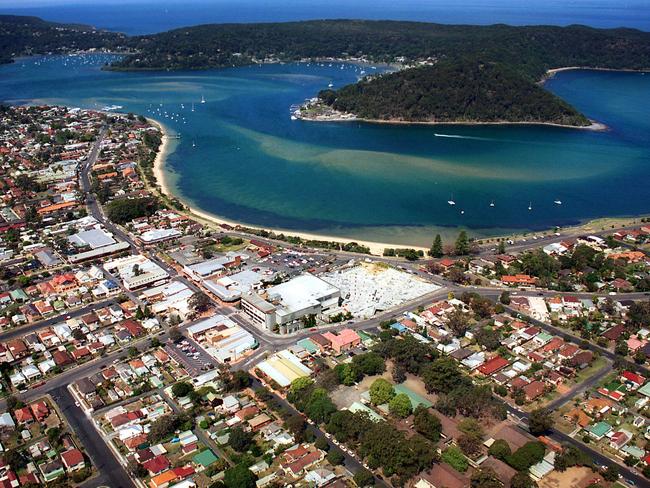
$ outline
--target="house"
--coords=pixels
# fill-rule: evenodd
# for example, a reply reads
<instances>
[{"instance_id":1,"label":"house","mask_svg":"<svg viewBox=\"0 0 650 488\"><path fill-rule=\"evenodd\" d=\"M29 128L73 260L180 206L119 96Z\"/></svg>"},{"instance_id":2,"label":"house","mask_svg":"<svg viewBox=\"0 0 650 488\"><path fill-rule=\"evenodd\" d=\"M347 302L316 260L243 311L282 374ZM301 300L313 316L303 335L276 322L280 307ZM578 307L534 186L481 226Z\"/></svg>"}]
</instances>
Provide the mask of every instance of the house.
<instances>
[{"instance_id":1,"label":"house","mask_svg":"<svg viewBox=\"0 0 650 488\"><path fill-rule=\"evenodd\" d=\"M632 433L626 430L622 429L615 432L610 436L610 447L619 450L625 446L632 438Z\"/></svg>"},{"instance_id":2,"label":"house","mask_svg":"<svg viewBox=\"0 0 650 488\"><path fill-rule=\"evenodd\" d=\"M205 449L205 450L193 456L192 460L199 470L202 470L207 468L219 459L210 449Z\"/></svg>"},{"instance_id":3,"label":"house","mask_svg":"<svg viewBox=\"0 0 650 488\"><path fill-rule=\"evenodd\" d=\"M337 334L330 332L322 333L323 337L330 341L332 349L337 353L343 352L359 345L361 340L358 334L353 329L343 329Z\"/></svg>"},{"instance_id":4,"label":"house","mask_svg":"<svg viewBox=\"0 0 650 488\"><path fill-rule=\"evenodd\" d=\"M170 463L166 456L162 455L158 455L142 463L143 467L149 472L150 476L154 476L161 473L166 470L170 468Z\"/></svg>"},{"instance_id":5,"label":"house","mask_svg":"<svg viewBox=\"0 0 650 488\"><path fill-rule=\"evenodd\" d=\"M39 468L43 477L44 481L48 482L48 483L64 475L65 471L61 463L55 460L55 461L46 462L39 465Z\"/></svg>"},{"instance_id":6,"label":"house","mask_svg":"<svg viewBox=\"0 0 650 488\"><path fill-rule=\"evenodd\" d=\"M85 464L84 456L81 451L75 448L66 451L61 454L61 458L64 465L67 471L77 471L85 468Z\"/></svg>"},{"instance_id":7,"label":"house","mask_svg":"<svg viewBox=\"0 0 650 488\"><path fill-rule=\"evenodd\" d=\"M509 365L509 361L502 357L497 355L488 361L484 363L478 367L478 371L484 375L489 376L502 369Z\"/></svg>"},{"instance_id":8,"label":"house","mask_svg":"<svg viewBox=\"0 0 650 488\"><path fill-rule=\"evenodd\" d=\"M536 380L523 387L522 389L526 397L526 401L533 401L543 394L545 390L545 385L543 382Z\"/></svg>"},{"instance_id":9,"label":"house","mask_svg":"<svg viewBox=\"0 0 650 488\"><path fill-rule=\"evenodd\" d=\"M14 415L16 422L20 425L31 425L34 421L34 417L29 407L26 406L21 408L14 411Z\"/></svg>"},{"instance_id":10,"label":"house","mask_svg":"<svg viewBox=\"0 0 650 488\"><path fill-rule=\"evenodd\" d=\"M641 387L645 382L645 378L639 374L633 373L629 371L625 371L621 376L621 381L627 386L628 390L635 390Z\"/></svg>"},{"instance_id":11,"label":"house","mask_svg":"<svg viewBox=\"0 0 650 488\"><path fill-rule=\"evenodd\" d=\"M322 460L324 456L323 452L317 449L309 449L302 446L298 446L283 453L284 462L280 463L286 474L296 477L300 476L309 468Z\"/></svg>"},{"instance_id":12,"label":"house","mask_svg":"<svg viewBox=\"0 0 650 488\"><path fill-rule=\"evenodd\" d=\"M524 274L520 274L516 275L506 275L502 276L501 281L503 284L511 286L533 286L537 283L537 278Z\"/></svg>"},{"instance_id":13,"label":"house","mask_svg":"<svg viewBox=\"0 0 650 488\"><path fill-rule=\"evenodd\" d=\"M38 422L43 422L50 415L50 411L45 401L41 400L28 405L30 408L34 416Z\"/></svg>"},{"instance_id":14,"label":"house","mask_svg":"<svg viewBox=\"0 0 650 488\"><path fill-rule=\"evenodd\" d=\"M602 421L588 427L587 430L590 436L597 440L601 439L605 436L612 430L612 426L606 422Z\"/></svg>"}]
</instances>

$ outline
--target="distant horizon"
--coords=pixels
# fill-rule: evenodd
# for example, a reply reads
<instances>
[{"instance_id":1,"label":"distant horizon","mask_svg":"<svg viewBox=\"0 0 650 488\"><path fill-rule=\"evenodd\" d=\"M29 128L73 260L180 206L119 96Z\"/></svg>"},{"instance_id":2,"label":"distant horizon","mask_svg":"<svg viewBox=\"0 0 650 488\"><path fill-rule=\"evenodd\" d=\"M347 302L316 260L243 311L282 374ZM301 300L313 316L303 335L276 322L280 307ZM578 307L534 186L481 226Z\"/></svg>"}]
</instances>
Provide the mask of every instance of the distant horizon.
<instances>
[{"instance_id":1,"label":"distant horizon","mask_svg":"<svg viewBox=\"0 0 650 488\"><path fill-rule=\"evenodd\" d=\"M465 24L486 25L500 23L512 25L559 25L581 24L599 28L629 27L650 32L650 7L646 0L633 0L621 5L605 0L585 0L569 3L563 0L438 0L403 0L399 2L392 0L330 0L326 2L318 0L189 0L182 2L175 0L100 0L83 2L79 0L23 0L19 8L15 6L15 0L0 0L0 14L11 14L37 16L52 22L89 24L98 28L134 35L155 33L177 28L209 23L279 22L324 19L407 20L448 24Z\"/></svg>"}]
</instances>

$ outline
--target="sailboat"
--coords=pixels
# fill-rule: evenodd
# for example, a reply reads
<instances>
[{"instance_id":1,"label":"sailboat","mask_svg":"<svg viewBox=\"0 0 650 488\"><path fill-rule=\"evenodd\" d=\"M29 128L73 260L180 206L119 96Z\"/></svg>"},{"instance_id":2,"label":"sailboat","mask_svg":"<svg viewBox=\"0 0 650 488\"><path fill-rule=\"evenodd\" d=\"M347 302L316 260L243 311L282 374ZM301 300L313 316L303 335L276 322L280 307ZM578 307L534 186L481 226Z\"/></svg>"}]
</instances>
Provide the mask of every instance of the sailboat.
<instances>
[{"instance_id":1,"label":"sailboat","mask_svg":"<svg viewBox=\"0 0 650 488\"><path fill-rule=\"evenodd\" d=\"M453 194L450 198L447 203L451 206L457 205L456 204L456 203L453 199Z\"/></svg>"},{"instance_id":2,"label":"sailboat","mask_svg":"<svg viewBox=\"0 0 650 488\"><path fill-rule=\"evenodd\" d=\"M191 111L193 112L195 111L194 102L192 102L192 106Z\"/></svg>"},{"instance_id":3,"label":"sailboat","mask_svg":"<svg viewBox=\"0 0 650 488\"><path fill-rule=\"evenodd\" d=\"M197 146L196 145L194 141L193 140L192 145L193 148Z\"/></svg>"},{"instance_id":4,"label":"sailboat","mask_svg":"<svg viewBox=\"0 0 650 488\"><path fill-rule=\"evenodd\" d=\"M202 95L200 104L201 103L203 104L206 103L204 96Z\"/></svg>"},{"instance_id":5,"label":"sailboat","mask_svg":"<svg viewBox=\"0 0 650 488\"><path fill-rule=\"evenodd\" d=\"M490 204L490 207L495 207L495 204L493 199Z\"/></svg>"},{"instance_id":6,"label":"sailboat","mask_svg":"<svg viewBox=\"0 0 650 488\"><path fill-rule=\"evenodd\" d=\"M529 202L528 210L531 211L532 209L532 202Z\"/></svg>"}]
</instances>

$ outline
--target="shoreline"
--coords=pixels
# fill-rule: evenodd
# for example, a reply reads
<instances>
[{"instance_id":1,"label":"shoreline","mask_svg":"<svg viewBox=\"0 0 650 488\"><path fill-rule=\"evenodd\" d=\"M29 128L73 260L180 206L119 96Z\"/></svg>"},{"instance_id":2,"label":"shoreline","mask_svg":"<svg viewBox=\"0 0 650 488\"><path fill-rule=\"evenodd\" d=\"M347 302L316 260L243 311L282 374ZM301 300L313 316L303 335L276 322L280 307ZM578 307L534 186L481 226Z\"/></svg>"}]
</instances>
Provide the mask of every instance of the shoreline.
<instances>
[{"instance_id":1,"label":"shoreline","mask_svg":"<svg viewBox=\"0 0 650 488\"><path fill-rule=\"evenodd\" d=\"M395 119L384 120L380 119L368 119L342 114L340 117L322 118L297 117L297 119L309 122L362 122L372 124L403 125L442 126L466 126L468 127L490 125L497 126L522 125L523 126L546 126L570 129L598 131L605 131L610 130L606 125L596 121L590 120L591 124L584 126L577 126L550 122L532 121L411 121Z\"/></svg>"},{"instance_id":2,"label":"shoreline","mask_svg":"<svg viewBox=\"0 0 650 488\"><path fill-rule=\"evenodd\" d=\"M170 153L170 139L166 127L160 122L147 116L149 122L160 130L162 134L162 141L153 164L153 172L157 185L156 190L166 197L178 199L186 207L186 211L200 221L219 226L226 225L234 228L243 227L259 230L265 230L273 233L299 237L306 240L317 240L335 242L346 244L352 242L368 247L372 255L381 256L385 248L412 248L416 250L422 250L426 252L429 248L420 246L406 246L402 244L395 244L355 239L345 239L340 237L308 232L277 228L272 228L234 221L194 207L186 202L183 198L173 193L165 174L164 167L167 157Z\"/></svg>"},{"instance_id":3,"label":"shoreline","mask_svg":"<svg viewBox=\"0 0 650 488\"><path fill-rule=\"evenodd\" d=\"M374 241L323 234L306 231L299 231L244 223L213 214L207 211L192 206L183 198L172 191L164 169L167 157L170 153L170 138L166 127L160 122L147 116L148 121L162 132L162 141L153 164L153 173L156 179L155 191L167 198L174 198L180 201L186 208L183 212L200 222L213 226L228 226L236 230L245 228L259 230L265 230L272 233L298 237L305 240L315 240L333 242L344 244L352 242L369 247L371 256L382 256L385 248L403 249L410 248L427 252L430 247L400 243L392 243L384 241ZM579 222L562 228L563 231L576 232L593 232L595 228L609 222L620 221L627 222L623 225L629 225L628 221L634 221L644 217L643 213L638 215L626 216L599 217ZM537 235L543 235L553 231L553 227L541 230L523 230L516 232L499 234L491 236L474 236L479 243L495 242L505 239L515 239ZM466 230L471 235L471 230L458 227L457 231ZM431 240L435 236L435 232L431 234ZM358 253L359 257L365 254ZM243 229L241 233L247 233ZM255 234L250 237L255 238Z\"/></svg>"}]
</instances>

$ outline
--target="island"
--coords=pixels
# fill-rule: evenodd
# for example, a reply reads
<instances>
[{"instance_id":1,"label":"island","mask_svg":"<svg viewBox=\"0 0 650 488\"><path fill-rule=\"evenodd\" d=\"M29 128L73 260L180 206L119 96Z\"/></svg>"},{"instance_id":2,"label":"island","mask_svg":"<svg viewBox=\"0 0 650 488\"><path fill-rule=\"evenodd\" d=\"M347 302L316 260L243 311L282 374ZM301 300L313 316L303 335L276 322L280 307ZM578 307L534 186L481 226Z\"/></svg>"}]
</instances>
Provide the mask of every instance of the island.
<instances>
[{"instance_id":1,"label":"island","mask_svg":"<svg viewBox=\"0 0 650 488\"><path fill-rule=\"evenodd\" d=\"M621 70L642 70L650 67L650 33L632 29L598 29L579 25L561 26L456 25L397 21L330 20L275 23L215 24L182 28L156 34L130 37L72 26L64 27L27 17L0 16L0 39L11 39L12 50L3 49L1 56L58 50L62 47L95 48L118 50L127 54L105 68L113 70L188 70L240 66L257 63L303 61L324 59L391 63L398 71L362 79L337 91L321 91L317 105L310 101L310 109L296 114L303 118L335 120L351 118L395 122L462 123L546 123L577 127L594 127L591 121L567 103L546 91L540 83L550 70L569 66Z\"/></svg>"}]
</instances>

